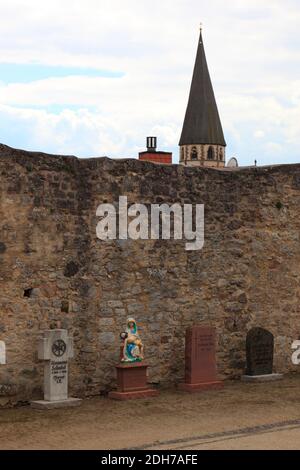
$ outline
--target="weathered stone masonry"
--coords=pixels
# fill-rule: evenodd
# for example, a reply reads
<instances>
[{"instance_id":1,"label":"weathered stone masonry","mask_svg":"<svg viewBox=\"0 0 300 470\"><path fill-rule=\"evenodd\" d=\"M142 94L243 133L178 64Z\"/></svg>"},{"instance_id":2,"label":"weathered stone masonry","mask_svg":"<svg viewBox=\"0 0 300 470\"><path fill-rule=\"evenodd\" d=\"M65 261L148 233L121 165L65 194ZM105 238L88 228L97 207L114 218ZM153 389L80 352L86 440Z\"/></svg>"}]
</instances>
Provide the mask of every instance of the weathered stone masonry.
<instances>
[{"instance_id":1,"label":"weathered stone masonry","mask_svg":"<svg viewBox=\"0 0 300 470\"><path fill-rule=\"evenodd\" d=\"M81 159L20 151L0 145L0 192L0 340L6 341L7 363L0 366L0 406L42 397L43 365L37 360L37 343L40 332L60 322L74 336L75 358L70 368L71 394L83 397L110 390L114 383L114 368L119 352L119 334L128 315L136 317L140 325L150 369L150 381L164 385L176 382L184 376L184 338L186 328L193 324L206 324L216 326L218 335L218 366L220 373L227 377L236 377L245 371L245 335L252 326L260 326L270 330L275 336L275 367L278 372L292 371L295 367L291 363L291 342L300 337L300 246L299 239L300 217L300 164L232 171L159 165L135 160ZM96 209L100 203L118 201L119 195L127 195L130 203L204 203L206 216L205 248L198 252L185 252L185 241L130 241L102 242L96 238Z\"/></svg>"}]
</instances>

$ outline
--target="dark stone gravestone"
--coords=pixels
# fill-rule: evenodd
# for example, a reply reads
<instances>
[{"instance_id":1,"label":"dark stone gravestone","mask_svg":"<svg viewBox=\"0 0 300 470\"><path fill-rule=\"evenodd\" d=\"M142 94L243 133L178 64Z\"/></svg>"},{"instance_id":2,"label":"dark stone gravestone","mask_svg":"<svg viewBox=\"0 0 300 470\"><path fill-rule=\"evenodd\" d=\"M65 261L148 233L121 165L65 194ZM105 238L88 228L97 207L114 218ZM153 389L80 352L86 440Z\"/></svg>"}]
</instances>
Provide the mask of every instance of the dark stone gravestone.
<instances>
[{"instance_id":1,"label":"dark stone gravestone","mask_svg":"<svg viewBox=\"0 0 300 470\"><path fill-rule=\"evenodd\" d=\"M214 328L202 326L195 326L188 329L186 335L185 358L185 382L179 385L179 389L190 392L195 392L203 390L223 388L223 383L217 379L216 356L215 350L216 346L216 332Z\"/></svg>"},{"instance_id":2,"label":"dark stone gravestone","mask_svg":"<svg viewBox=\"0 0 300 470\"><path fill-rule=\"evenodd\" d=\"M273 334L266 330L261 328L254 328L248 332L246 343L246 347L247 367L246 374L252 376L273 374L273 360L274 342L274 338Z\"/></svg>"},{"instance_id":3,"label":"dark stone gravestone","mask_svg":"<svg viewBox=\"0 0 300 470\"><path fill-rule=\"evenodd\" d=\"M283 377L279 374L273 374L274 339L273 334L265 329L256 327L250 330L247 335L246 344L246 358L247 362L246 375L241 378L245 381L260 381L277 380Z\"/></svg>"}]
</instances>

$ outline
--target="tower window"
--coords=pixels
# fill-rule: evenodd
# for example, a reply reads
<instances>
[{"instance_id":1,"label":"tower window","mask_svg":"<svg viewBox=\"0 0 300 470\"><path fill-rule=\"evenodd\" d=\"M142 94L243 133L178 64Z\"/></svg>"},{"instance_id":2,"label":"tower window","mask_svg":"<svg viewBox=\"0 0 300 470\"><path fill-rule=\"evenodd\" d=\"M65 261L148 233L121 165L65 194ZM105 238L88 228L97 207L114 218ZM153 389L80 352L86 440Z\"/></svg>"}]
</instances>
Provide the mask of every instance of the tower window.
<instances>
[{"instance_id":1,"label":"tower window","mask_svg":"<svg viewBox=\"0 0 300 470\"><path fill-rule=\"evenodd\" d=\"M223 154L222 150L220 150L219 155L219 160L222 161L223 161Z\"/></svg>"},{"instance_id":2,"label":"tower window","mask_svg":"<svg viewBox=\"0 0 300 470\"><path fill-rule=\"evenodd\" d=\"M191 153L191 160L195 160L194 161L198 159L198 155L196 147L193 147Z\"/></svg>"},{"instance_id":3,"label":"tower window","mask_svg":"<svg viewBox=\"0 0 300 470\"><path fill-rule=\"evenodd\" d=\"M208 150L208 160L214 160L214 150L212 146L210 146Z\"/></svg>"}]
</instances>

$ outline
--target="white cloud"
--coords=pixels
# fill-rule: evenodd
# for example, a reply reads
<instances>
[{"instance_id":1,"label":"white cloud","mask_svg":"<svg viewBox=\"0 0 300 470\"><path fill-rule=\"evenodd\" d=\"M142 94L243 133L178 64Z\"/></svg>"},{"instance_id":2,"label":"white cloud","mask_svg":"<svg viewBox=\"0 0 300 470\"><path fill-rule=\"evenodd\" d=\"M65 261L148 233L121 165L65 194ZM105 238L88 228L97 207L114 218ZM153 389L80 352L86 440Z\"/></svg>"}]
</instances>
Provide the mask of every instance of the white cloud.
<instances>
[{"instance_id":1,"label":"white cloud","mask_svg":"<svg viewBox=\"0 0 300 470\"><path fill-rule=\"evenodd\" d=\"M254 132L254 137L257 139L261 139L265 137L265 132L261 130L258 130Z\"/></svg>"},{"instance_id":2,"label":"white cloud","mask_svg":"<svg viewBox=\"0 0 300 470\"><path fill-rule=\"evenodd\" d=\"M282 151L282 147L279 143L273 142L269 142L265 144L265 147L268 153L272 155L280 154Z\"/></svg>"}]
</instances>

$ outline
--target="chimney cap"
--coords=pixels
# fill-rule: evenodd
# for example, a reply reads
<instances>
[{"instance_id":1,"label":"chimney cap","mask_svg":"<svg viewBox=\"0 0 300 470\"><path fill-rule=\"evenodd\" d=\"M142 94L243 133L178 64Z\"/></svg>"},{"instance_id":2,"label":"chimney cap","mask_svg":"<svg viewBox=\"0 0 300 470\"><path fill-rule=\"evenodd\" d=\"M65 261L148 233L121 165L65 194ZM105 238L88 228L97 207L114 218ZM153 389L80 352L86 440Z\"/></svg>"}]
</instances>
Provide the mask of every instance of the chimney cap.
<instances>
[{"instance_id":1,"label":"chimney cap","mask_svg":"<svg viewBox=\"0 0 300 470\"><path fill-rule=\"evenodd\" d=\"M157 137L153 137L149 136L151 137L147 137L147 144L146 142L147 147L147 151L154 152L156 152L157 146Z\"/></svg>"}]
</instances>

